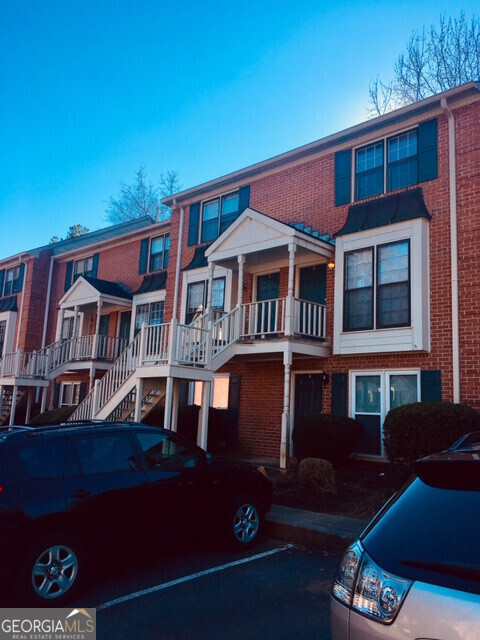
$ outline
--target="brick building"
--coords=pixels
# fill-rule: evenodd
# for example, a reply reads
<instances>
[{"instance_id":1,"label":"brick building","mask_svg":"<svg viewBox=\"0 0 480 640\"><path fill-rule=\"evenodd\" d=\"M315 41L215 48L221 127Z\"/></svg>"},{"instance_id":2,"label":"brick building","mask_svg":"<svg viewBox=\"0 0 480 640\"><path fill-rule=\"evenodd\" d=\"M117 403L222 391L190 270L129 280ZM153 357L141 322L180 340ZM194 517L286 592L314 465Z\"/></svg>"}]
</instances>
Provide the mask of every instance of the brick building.
<instances>
[{"instance_id":1,"label":"brick building","mask_svg":"<svg viewBox=\"0 0 480 640\"><path fill-rule=\"evenodd\" d=\"M480 95L477 83L469 83L183 192L165 201L174 211L167 230L150 225L139 231L134 243L126 229L124 239L92 241L90 254L81 246L56 256L47 328L50 344L85 334L120 338L121 313L132 311L127 350L112 366L113 352L101 371L90 363L82 381L89 393L78 409L76 416L103 417L128 414L140 419L154 397L165 402L165 425L175 429L180 404L201 403L198 441L207 444L208 405L228 410L236 421L235 441L242 453L276 457L287 465L293 426L302 416L317 412L339 413L360 419L364 428L358 455L383 458L382 425L389 408L417 400L438 399L465 403L480 409L478 385L480 284L476 260L480 220ZM73 281L67 276L76 257L98 261L98 274ZM155 255L158 249L168 234L170 244L168 265ZM123 284L131 294L127 302L111 288ZM112 312L107 331L104 316L109 303ZM8 315L9 294L0 299ZM84 328L88 310L91 318L88 331ZM34 343L39 333L32 328L30 338ZM61 376L79 376L69 368ZM146 266L142 280L137 265ZM22 323L19 334L29 333Z\"/></svg>"}]
</instances>

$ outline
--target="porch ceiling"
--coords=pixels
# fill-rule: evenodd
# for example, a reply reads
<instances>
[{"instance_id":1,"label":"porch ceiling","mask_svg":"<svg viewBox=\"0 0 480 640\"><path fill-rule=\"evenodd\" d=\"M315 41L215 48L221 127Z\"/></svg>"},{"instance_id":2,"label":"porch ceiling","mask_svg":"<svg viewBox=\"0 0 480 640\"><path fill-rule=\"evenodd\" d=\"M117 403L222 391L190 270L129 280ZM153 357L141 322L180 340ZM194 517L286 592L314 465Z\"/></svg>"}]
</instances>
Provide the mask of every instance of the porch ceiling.
<instances>
[{"instance_id":1,"label":"porch ceiling","mask_svg":"<svg viewBox=\"0 0 480 640\"><path fill-rule=\"evenodd\" d=\"M334 246L329 242L292 226L279 221L248 207L206 251L205 254L209 262L222 263L229 267L234 266L237 262L239 254L245 256L247 266L251 267L271 260L285 259L288 254L288 248L290 244L296 245L296 255L300 257L307 254L314 254L327 258L331 257L334 252Z\"/></svg>"}]
</instances>

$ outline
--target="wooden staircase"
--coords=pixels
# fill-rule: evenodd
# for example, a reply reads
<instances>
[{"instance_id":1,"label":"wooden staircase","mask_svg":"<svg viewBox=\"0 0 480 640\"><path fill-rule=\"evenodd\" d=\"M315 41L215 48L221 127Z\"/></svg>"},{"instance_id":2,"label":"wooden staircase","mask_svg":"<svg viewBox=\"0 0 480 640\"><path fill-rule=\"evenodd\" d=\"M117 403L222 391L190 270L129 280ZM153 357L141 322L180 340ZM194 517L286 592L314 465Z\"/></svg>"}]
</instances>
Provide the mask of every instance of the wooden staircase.
<instances>
[{"instance_id":1,"label":"wooden staircase","mask_svg":"<svg viewBox=\"0 0 480 640\"><path fill-rule=\"evenodd\" d=\"M16 394L16 398L14 398L14 394L13 387L4 387L3 392L1 398L0 421L0 426L8 425L12 409L12 406L16 408L26 393L24 390L17 390Z\"/></svg>"}]
</instances>

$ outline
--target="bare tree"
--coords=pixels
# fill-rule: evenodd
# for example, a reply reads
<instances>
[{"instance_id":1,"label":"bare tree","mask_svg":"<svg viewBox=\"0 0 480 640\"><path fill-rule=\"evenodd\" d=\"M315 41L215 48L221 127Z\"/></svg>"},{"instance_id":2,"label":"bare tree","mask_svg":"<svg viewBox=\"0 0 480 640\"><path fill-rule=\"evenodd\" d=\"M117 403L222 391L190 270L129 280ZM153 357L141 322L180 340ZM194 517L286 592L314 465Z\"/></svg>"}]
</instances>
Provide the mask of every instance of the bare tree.
<instances>
[{"instance_id":1,"label":"bare tree","mask_svg":"<svg viewBox=\"0 0 480 640\"><path fill-rule=\"evenodd\" d=\"M458 18L448 18L444 15L440 16L438 28L433 24L428 31L424 26L421 32L415 31L410 36L405 53L401 54L394 65L394 79L386 84L378 77L369 84L369 113L373 116L381 115L391 110L417 101L467 82L480 80L480 20L473 16L468 23L463 11Z\"/></svg>"},{"instance_id":2,"label":"bare tree","mask_svg":"<svg viewBox=\"0 0 480 640\"><path fill-rule=\"evenodd\" d=\"M136 173L135 182L131 185L121 182L118 196L110 198L106 212L108 221L114 224L123 222L148 215L156 221L162 221L168 219L171 214L170 209L161 203L162 198L172 195L181 189L177 172L170 170L161 175L158 187L146 182L146 173L143 166Z\"/></svg>"}]
</instances>

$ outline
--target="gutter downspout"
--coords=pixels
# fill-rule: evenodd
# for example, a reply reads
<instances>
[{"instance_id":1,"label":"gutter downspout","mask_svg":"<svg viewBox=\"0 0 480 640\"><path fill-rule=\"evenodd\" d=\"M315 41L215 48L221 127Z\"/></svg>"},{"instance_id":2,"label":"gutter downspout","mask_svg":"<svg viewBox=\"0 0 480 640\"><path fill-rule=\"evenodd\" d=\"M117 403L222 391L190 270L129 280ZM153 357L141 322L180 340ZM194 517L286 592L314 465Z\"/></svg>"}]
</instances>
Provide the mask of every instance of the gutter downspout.
<instances>
[{"instance_id":1,"label":"gutter downspout","mask_svg":"<svg viewBox=\"0 0 480 640\"><path fill-rule=\"evenodd\" d=\"M451 257L451 277L452 313L452 359L453 391L453 403L460 403L460 383L459 330L458 275L458 247L457 224L457 203L456 162L455 129L455 122L453 114L448 106L445 98L441 98L441 107L448 119L449 155L450 231Z\"/></svg>"},{"instance_id":2,"label":"gutter downspout","mask_svg":"<svg viewBox=\"0 0 480 640\"><path fill-rule=\"evenodd\" d=\"M22 298L19 315L18 319L17 332L14 351L18 352L19 348L20 336L23 324L24 311L25 299L26 295L28 270L29 263L24 261L25 267L23 278L22 291ZM21 265L21 256L19 259Z\"/></svg>"},{"instance_id":3,"label":"gutter downspout","mask_svg":"<svg viewBox=\"0 0 480 640\"><path fill-rule=\"evenodd\" d=\"M50 260L49 274L48 279L47 292L46 303L43 328L41 348L43 349L45 347L47 331L49 312L49 308L51 297L52 282L53 276L54 257L52 256Z\"/></svg>"},{"instance_id":4,"label":"gutter downspout","mask_svg":"<svg viewBox=\"0 0 480 640\"><path fill-rule=\"evenodd\" d=\"M173 308L173 319L178 320L177 315L179 292L180 281L181 271L182 249L184 226L184 208L182 205L180 208L180 218L179 231L178 246L176 267L175 278L174 295ZM176 199L173 200L173 205L176 206Z\"/></svg>"}]
</instances>

